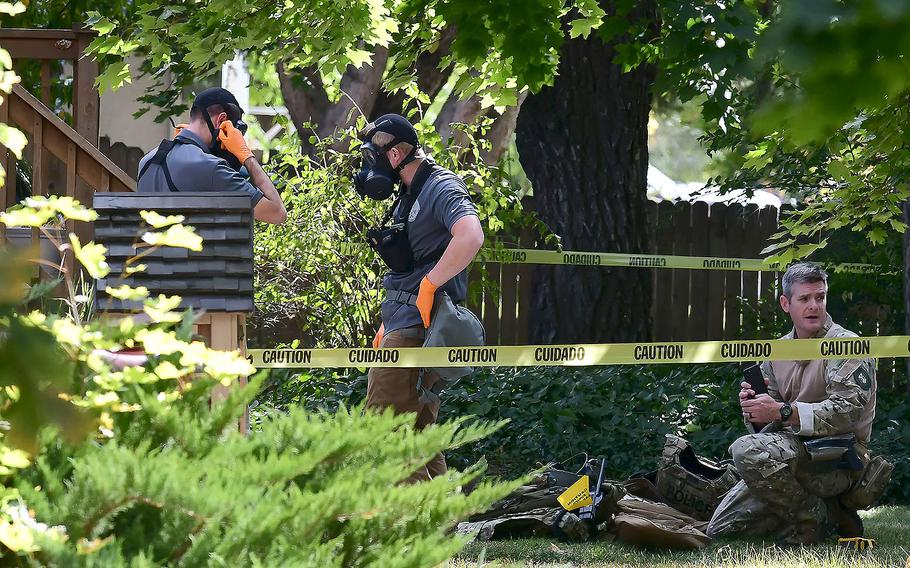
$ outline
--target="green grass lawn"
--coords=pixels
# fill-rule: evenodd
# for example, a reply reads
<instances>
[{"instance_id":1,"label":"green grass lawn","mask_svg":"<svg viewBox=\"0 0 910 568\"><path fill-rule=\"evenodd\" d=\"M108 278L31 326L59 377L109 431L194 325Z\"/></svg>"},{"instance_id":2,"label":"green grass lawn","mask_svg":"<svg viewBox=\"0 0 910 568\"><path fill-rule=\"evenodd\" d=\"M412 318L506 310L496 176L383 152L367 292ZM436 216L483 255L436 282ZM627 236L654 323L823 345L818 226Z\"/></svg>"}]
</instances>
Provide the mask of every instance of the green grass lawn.
<instances>
[{"instance_id":1,"label":"green grass lawn","mask_svg":"<svg viewBox=\"0 0 910 568\"><path fill-rule=\"evenodd\" d=\"M702 550L682 552L640 549L617 542L603 542L576 544L566 544L544 539L533 539L478 543L472 543L450 564L450 568L484 567L496 568L530 566L537 567L606 567L633 566L637 568L658 567L728 567L779 568L783 566L809 568L852 568L857 566L910 568L910 507L885 506L863 513L867 537L876 539L878 545L874 550L857 553L839 548L834 544L824 544L801 549L781 550L769 543L722 540L715 541Z\"/></svg>"}]
</instances>

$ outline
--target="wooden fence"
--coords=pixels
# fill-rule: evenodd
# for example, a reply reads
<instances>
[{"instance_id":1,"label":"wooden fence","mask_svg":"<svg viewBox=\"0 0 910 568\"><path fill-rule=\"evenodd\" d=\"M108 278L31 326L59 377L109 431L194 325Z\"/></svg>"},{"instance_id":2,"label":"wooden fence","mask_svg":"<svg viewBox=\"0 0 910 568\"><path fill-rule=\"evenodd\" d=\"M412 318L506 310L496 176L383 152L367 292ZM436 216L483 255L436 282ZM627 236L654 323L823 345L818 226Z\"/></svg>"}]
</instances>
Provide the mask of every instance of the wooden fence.
<instances>
[{"instance_id":1,"label":"wooden fence","mask_svg":"<svg viewBox=\"0 0 910 568\"><path fill-rule=\"evenodd\" d=\"M611 270L652 270L654 278L652 313L654 323L652 337L656 341L687 341L757 337L762 331L762 322L774 321L779 311L776 307L778 273L771 272L630 268L614 268ZM653 217L656 227L655 254L758 258L768 239L777 229L779 212L777 208L720 204L663 202L653 205ZM478 271L472 271L470 289L474 289L468 306L482 318L490 345L515 345L528 343L533 264L486 264L487 278L492 285L483 290ZM525 236L510 245L533 249L538 244ZM595 251L600 252L630 252L626 251Z\"/></svg>"}]
</instances>

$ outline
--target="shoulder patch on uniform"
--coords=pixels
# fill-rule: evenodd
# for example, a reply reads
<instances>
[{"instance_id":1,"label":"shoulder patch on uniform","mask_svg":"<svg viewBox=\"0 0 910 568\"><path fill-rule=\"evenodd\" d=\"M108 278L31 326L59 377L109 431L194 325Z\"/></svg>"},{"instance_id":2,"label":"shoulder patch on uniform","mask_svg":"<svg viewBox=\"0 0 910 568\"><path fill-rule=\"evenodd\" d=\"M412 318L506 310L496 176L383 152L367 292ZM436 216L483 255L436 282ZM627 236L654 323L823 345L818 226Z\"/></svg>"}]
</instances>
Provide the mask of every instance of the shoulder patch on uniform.
<instances>
[{"instance_id":1,"label":"shoulder patch on uniform","mask_svg":"<svg viewBox=\"0 0 910 568\"><path fill-rule=\"evenodd\" d=\"M419 197L413 205L410 211L408 218L408 222L414 222L421 209Z\"/></svg>"},{"instance_id":2,"label":"shoulder patch on uniform","mask_svg":"<svg viewBox=\"0 0 910 568\"><path fill-rule=\"evenodd\" d=\"M871 387L871 377L869 371L862 364L852 375L854 381L864 390L869 390Z\"/></svg>"}]
</instances>

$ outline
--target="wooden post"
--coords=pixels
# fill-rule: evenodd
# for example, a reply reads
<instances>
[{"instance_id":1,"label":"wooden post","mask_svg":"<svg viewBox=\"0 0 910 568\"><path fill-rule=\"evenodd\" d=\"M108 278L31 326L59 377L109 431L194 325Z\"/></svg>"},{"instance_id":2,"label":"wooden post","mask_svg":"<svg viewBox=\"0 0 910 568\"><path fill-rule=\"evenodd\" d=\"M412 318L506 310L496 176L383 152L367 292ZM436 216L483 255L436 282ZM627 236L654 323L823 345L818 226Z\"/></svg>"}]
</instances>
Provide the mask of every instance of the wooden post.
<instances>
[{"instance_id":1,"label":"wooden post","mask_svg":"<svg viewBox=\"0 0 910 568\"><path fill-rule=\"evenodd\" d=\"M74 63L73 92L73 109L74 129L94 146L98 148L99 136L99 116L100 98L98 93L95 89L94 82L98 75L98 64L94 59L86 54L87 47L94 37L94 32L75 28L78 58ZM92 189L85 181L78 179L76 184L74 197L82 204L88 206L92 198ZM93 226L89 223L82 223L76 233L84 243L93 240Z\"/></svg>"},{"instance_id":2,"label":"wooden post","mask_svg":"<svg viewBox=\"0 0 910 568\"><path fill-rule=\"evenodd\" d=\"M45 195L43 190L45 181L44 170L43 127L42 129L43 122L41 116L36 114L33 118L32 129L32 196ZM41 235L39 228L33 226L31 238L33 249L41 251L40 242ZM41 280L45 271L39 266L37 271L38 279Z\"/></svg>"},{"instance_id":3,"label":"wooden post","mask_svg":"<svg viewBox=\"0 0 910 568\"><path fill-rule=\"evenodd\" d=\"M0 163L6 172L6 181L0 185L0 208L5 211L13 202L10 201L10 192L12 189L12 198L15 199L15 187L10 188L8 181L10 173L7 167L8 162L7 156L11 154L4 145L0 145ZM9 124L9 115L10 95L6 95L3 99L0 105L0 122ZM2 233L0 233L0 243L6 243L6 227L2 224Z\"/></svg>"},{"instance_id":4,"label":"wooden post","mask_svg":"<svg viewBox=\"0 0 910 568\"><path fill-rule=\"evenodd\" d=\"M213 312L201 316L194 328L198 334L206 338L208 347L222 351L230 351L239 350L243 356L246 352L245 313ZM218 384L212 392L212 404L217 403L227 398L230 388ZM238 425L240 432L246 435L249 431L249 410L245 409ZM242 387L247 384L246 376L237 379L237 385Z\"/></svg>"},{"instance_id":5,"label":"wooden post","mask_svg":"<svg viewBox=\"0 0 910 568\"><path fill-rule=\"evenodd\" d=\"M40 145L37 141L33 141L36 153L35 158L36 162L33 168L33 176L40 175L44 183L40 185L33 182L33 194L38 195L47 195L47 184L51 174L50 169L50 161L45 159L47 152L43 145L43 139ZM53 110L51 83L51 77L50 60L42 60L40 77L41 85L41 101L48 109ZM36 121L40 123L42 118L36 114ZM40 168L37 163L39 159L38 154L40 154ZM36 126L36 130L43 128L40 126Z\"/></svg>"},{"instance_id":6,"label":"wooden post","mask_svg":"<svg viewBox=\"0 0 910 568\"><path fill-rule=\"evenodd\" d=\"M77 38L76 43L78 58L74 62L73 103L74 129L94 146L98 147L99 129L99 114L100 98L94 87L94 82L98 75L98 63L84 53L94 37L94 33L86 30L74 30Z\"/></svg>"}]
</instances>

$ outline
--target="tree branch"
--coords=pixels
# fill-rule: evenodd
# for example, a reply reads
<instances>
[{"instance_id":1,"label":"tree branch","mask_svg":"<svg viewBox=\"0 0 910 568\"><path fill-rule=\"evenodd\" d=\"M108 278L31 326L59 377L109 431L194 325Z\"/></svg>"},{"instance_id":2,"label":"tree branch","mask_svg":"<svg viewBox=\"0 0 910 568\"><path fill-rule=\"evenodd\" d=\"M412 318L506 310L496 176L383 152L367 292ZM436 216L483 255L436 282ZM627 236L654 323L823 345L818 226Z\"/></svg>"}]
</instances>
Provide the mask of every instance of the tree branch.
<instances>
[{"instance_id":1,"label":"tree branch","mask_svg":"<svg viewBox=\"0 0 910 568\"><path fill-rule=\"evenodd\" d=\"M492 165L498 163L509 146L511 139L516 127L518 115L522 104L527 97L529 91L525 90L518 94L517 104L506 109L494 122L486 136L491 145L490 150L482 150L481 157L484 163Z\"/></svg>"}]
</instances>

